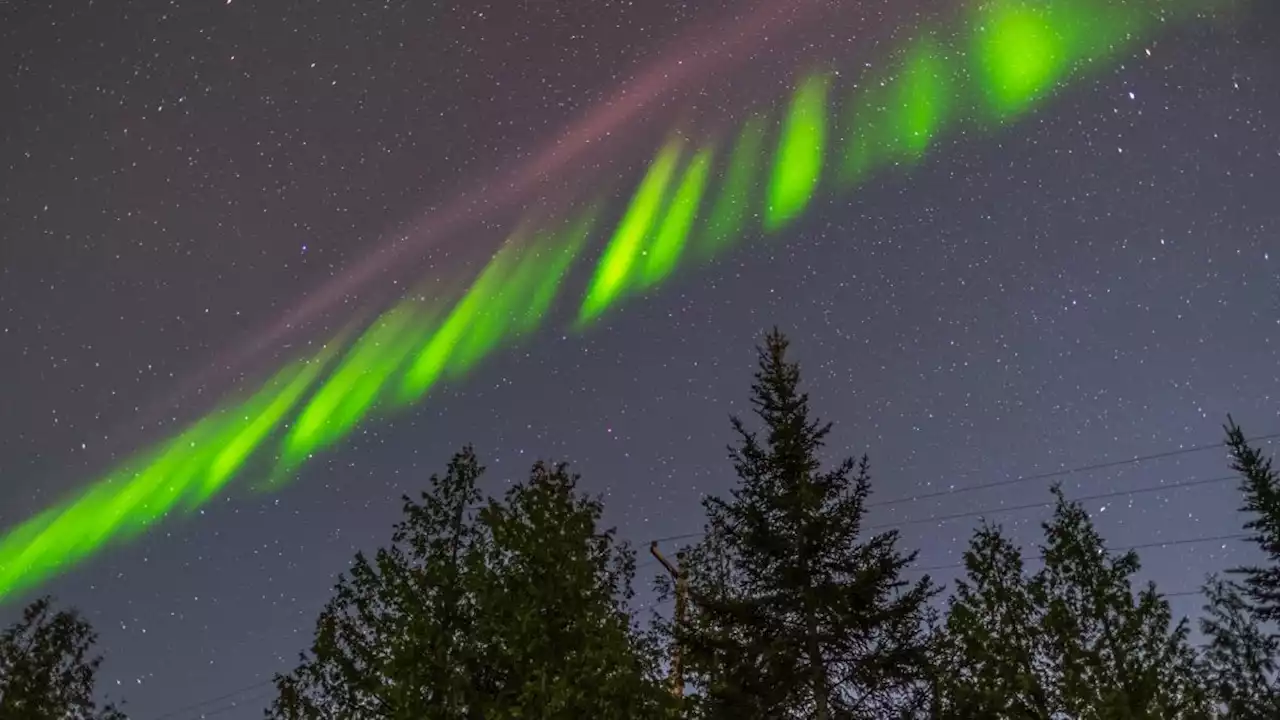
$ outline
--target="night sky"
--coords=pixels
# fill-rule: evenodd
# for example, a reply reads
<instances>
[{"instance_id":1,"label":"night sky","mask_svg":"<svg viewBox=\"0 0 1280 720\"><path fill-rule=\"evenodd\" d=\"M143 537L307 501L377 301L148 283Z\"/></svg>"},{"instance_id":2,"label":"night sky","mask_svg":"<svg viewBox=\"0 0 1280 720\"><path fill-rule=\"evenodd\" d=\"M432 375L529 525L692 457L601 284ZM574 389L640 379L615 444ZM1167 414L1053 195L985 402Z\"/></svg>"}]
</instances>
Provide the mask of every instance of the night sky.
<instances>
[{"instance_id":1,"label":"night sky","mask_svg":"<svg viewBox=\"0 0 1280 720\"><path fill-rule=\"evenodd\" d=\"M1261 1L1200 21L1169 24L994 133L947 132L916 167L885 168L852 193L825 193L785 232L743 243L713 264L689 265L580 333L569 326L587 274L570 275L553 317L523 341L505 343L464 378L444 385L407 412L366 422L274 493L249 492L249 471L192 516L171 519L0 605L5 624L36 591L82 608L101 633L104 690L142 720L252 685L252 690L203 706L225 718L259 717L271 673L291 668L335 579L354 553L386 541L404 493L417 492L461 444L472 441L488 466L487 489L498 493L539 458L571 461L586 490L606 495L609 522L643 551L649 539L698 531L701 496L731 487L729 414L744 412L761 331L775 324L791 337L817 411L836 423L829 455L870 453L876 481L875 525L1045 501L1049 480L936 496L940 491L1216 442L1228 412L1252 435L1280 433L1280 10ZM927 18L945 18L952 3L774 0L767 13L738 0L320 3L102 1L0 4L0 42L6 61L0 96L0 526L9 528L104 476L120 459L178 432L239 386L251 385L356 320L382 310L419 277L464 287L528 208L606 187L613 221L666 131L679 122L710 131L738 125L747 109L782 107L797 70L823 60L854 79ZM1120 546L1239 533L1231 482L1088 502L1104 537ZM1072 497L1227 475L1224 453L1212 450L1062 477ZM1250 557L1237 541L1215 541L1143 550L1144 574L1173 594L1196 589L1205 574ZM928 568L957 562L974 518L904 525L903 540ZM994 514L1024 544L1035 543L1044 509ZM1170 600L1179 613L1194 613L1201 600L1190 593ZM528 192L508 181L536 165ZM595 233L585 257L596 258L608 228ZM582 152L545 165L537 158L574 148Z\"/></svg>"}]
</instances>

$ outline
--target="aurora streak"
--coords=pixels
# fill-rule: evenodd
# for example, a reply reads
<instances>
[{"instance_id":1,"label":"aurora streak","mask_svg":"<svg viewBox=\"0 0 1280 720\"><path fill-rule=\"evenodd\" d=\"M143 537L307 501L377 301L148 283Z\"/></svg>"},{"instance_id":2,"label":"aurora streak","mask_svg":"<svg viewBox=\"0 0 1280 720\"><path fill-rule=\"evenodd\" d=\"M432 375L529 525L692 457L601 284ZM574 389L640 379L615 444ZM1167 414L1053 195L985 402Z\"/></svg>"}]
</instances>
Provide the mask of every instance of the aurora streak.
<instances>
[{"instance_id":1,"label":"aurora streak","mask_svg":"<svg viewBox=\"0 0 1280 720\"><path fill-rule=\"evenodd\" d=\"M349 343L343 335L313 356L291 363L242 400L226 403L170 440L135 455L79 493L7 531L0 541L0 600L28 590L115 542L133 537L174 513L191 513L251 471L267 479L257 487L269 491L294 476L311 457L345 439L360 424L419 402L443 381L459 379L494 352L539 329L565 299L562 289L594 239L605 239L582 296L571 309L574 328L585 330L627 299L656 288L691 261L713 259L754 234L775 234L798 220L821 195L852 190L878 169L923 161L945 131L963 128L989 131L1033 111L1069 80L1131 50L1169 21L1194 18L1201 6L1152 0L991 0L973 5L957 28L928 28L890 57L884 73L858 77L858 88L845 87L838 73L805 74L777 112L750 117L735 135L721 142L671 135L651 161L613 228L605 229L595 197L578 205L586 209L553 224L523 221L459 297L450 301L409 297L382 314Z\"/></svg>"}]
</instances>

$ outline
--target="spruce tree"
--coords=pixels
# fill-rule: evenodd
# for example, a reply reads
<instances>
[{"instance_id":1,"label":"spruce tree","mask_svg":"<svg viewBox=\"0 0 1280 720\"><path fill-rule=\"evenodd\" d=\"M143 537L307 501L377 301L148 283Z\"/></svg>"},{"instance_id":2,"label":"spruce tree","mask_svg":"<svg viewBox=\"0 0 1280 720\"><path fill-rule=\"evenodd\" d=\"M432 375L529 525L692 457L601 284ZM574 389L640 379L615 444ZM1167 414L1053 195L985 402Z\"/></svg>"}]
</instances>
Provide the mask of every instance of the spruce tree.
<instances>
[{"instance_id":1,"label":"spruce tree","mask_svg":"<svg viewBox=\"0 0 1280 720\"><path fill-rule=\"evenodd\" d=\"M807 395L801 391L799 367L787 359L788 340L774 329L761 348L751 404L764 429L758 434L735 416L731 423L740 441L729 450L739 480L728 499L706 498L707 537L688 554L693 613L688 625L676 629L674 640L685 654L697 713L705 717L760 718L900 718L920 707L928 669L926 618L928 601L937 593L928 577L910 583L901 577L916 555L899 551L897 531L861 538L870 484L868 462L846 459L824 470L820 457L831 426L812 417Z\"/></svg>"},{"instance_id":2,"label":"spruce tree","mask_svg":"<svg viewBox=\"0 0 1280 720\"><path fill-rule=\"evenodd\" d=\"M1241 577L1244 594L1248 599L1257 620L1264 623L1280 622L1280 478L1272 467L1272 461L1249 443L1240 427L1230 419L1226 428L1232 470L1240 474L1242 481L1241 490L1246 500L1241 510L1248 517L1243 527L1252 533L1249 539L1262 550L1266 558L1265 564L1236 569L1231 572Z\"/></svg>"},{"instance_id":3,"label":"spruce tree","mask_svg":"<svg viewBox=\"0 0 1280 720\"><path fill-rule=\"evenodd\" d=\"M1211 577L1205 588L1205 613L1201 620L1201 629L1207 641L1203 652L1216 702L1229 718L1244 720L1272 720L1280 716L1280 689L1277 685L1277 663L1280 659L1280 639L1275 631L1280 617L1280 478L1272 468L1272 462L1248 442L1242 429L1229 418L1225 428L1232 469L1240 474L1244 504L1241 510L1247 519L1244 526L1265 557L1264 563L1230 570L1230 578Z\"/></svg>"},{"instance_id":4,"label":"spruce tree","mask_svg":"<svg viewBox=\"0 0 1280 720\"><path fill-rule=\"evenodd\" d=\"M292 720L340 719L421 720L588 717L604 720L661 716L670 700L658 681L653 651L631 624L627 604L635 556L608 531L599 530L600 502L576 494L576 479L562 467L535 466L528 481L481 505L476 482L483 471L469 447L453 459L444 478L435 477L420 502L405 501L405 519L396 526L391 546L378 551L372 563L360 555L320 617L312 650L292 674L277 678L279 697L267 715Z\"/></svg>"},{"instance_id":5,"label":"spruce tree","mask_svg":"<svg viewBox=\"0 0 1280 720\"><path fill-rule=\"evenodd\" d=\"M100 707L94 697L96 677L102 661L101 656L92 654L97 637L90 624L75 610L55 611L52 598L42 597L27 605L20 619L0 634L0 720L123 720L126 716L110 704Z\"/></svg>"},{"instance_id":6,"label":"spruce tree","mask_svg":"<svg viewBox=\"0 0 1280 720\"><path fill-rule=\"evenodd\" d=\"M1136 553L1110 554L1083 507L1067 500L1056 486L1054 516L1044 524L1043 567L1032 575L1025 574L1019 550L993 525L978 529L965 556L966 573L951 601L937 656L939 718L1077 718L1081 720L1195 720L1212 717L1208 693L1195 652L1189 642L1187 621L1173 622L1168 603L1151 584L1136 592L1131 580L1141 567Z\"/></svg>"}]
</instances>

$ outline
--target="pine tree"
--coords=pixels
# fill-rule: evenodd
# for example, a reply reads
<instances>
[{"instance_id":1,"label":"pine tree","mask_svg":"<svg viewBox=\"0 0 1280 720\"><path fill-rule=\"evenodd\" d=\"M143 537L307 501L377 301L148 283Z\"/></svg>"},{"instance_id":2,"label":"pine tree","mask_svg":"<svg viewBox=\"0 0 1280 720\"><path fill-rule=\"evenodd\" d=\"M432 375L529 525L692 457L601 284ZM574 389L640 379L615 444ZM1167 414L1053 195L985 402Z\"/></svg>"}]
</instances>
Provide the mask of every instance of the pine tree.
<instances>
[{"instance_id":1,"label":"pine tree","mask_svg":"<svg viewBox=\"0 0 1280 720\"><path fill-rule=\"evenodd\" d=\"M530 481L514 486L502 501L490 500L481 507L477 481L483 471L469 447L453 459L444 478L435 477L420 502L405 501L405 519L396 526L391 547L380 549L372 563L359 554L349 576L340 579L334 597L319 616L313 648L293 674L276 678L279 695L268 716L292 720L343 719L427 720L576 717L611 718L658 717L669 698L657 682L653 652L632 628L626 606L635 557L608 532L597 530L601 504L574 494L576 479L560 467L535 466Z\"/></svg>"},{"instance_id":2,"label":"pine tree","mask_svg":"<svg viewBox=\"0 0 1280 720\"><path fill-rule=\"evenodd\" d=\"M1151 584L1136 593L1131 580L1141 567L1136 553L1110 554L1082 506L1066 501L1059 486L1054 488L1055 508L1051 520L1044 524L1043 568L1029 577L1024 572L1020 552L996 527L984 526L976 533L965 556L966 574L951 601L938 656L938 715L943 718L1077 718L1081 720L1194 720L1211 717L1209 699L1195 651L1188 641L1188 622L1173 623L1168 603Z\"/></svg>"},{"instance_id":3,"label":"pine tree","mask_svg":"<svg viewBox=\"0 0 1280 720\"><path fill-rule=\"evenodd\" d=\"M1225 428L1232 469L1242 476L1241 490L1245 501L1241 510L1248 518L1243 527L1251 533L1250 540L1262 550L1266 559L1264 564L1234 569L1228 572L1240 580L1211 577L1205 588L1206 603L1200 627L1207 640L1204 655L1215 699L1228 717L1241 720L1272 720L1280 716L1280 689L1277 685L1277 664L1280 659L1280 640L1275 631L1280 615L1280 482L1270 460L1248 442L1242 429L1229 418Z\"/></svg>"},{"instance_id":4,"label":"pine tree","mask_svg":"<svg viewBox=\"0 0 1280 720\"><path fill-rule=\"evenodd\" d=\"M96 677L102 661L101 656L91 655L97 637L90 624L74 610L54 611L52 598L42 597L25 608L21 619L0 634L0 720L123 720L126 716L110 704L100 708L94 698Z\"/></svg>"},{"instance_id":5,"label":"pine tree","mask_svg":"<svg viewBox=\"0 0 1280 720\"><path fill-rule=\"evenodd\" d=\"M1280 621L1280 477L1272 468L1271 459L1265 457L1247 441L1242 430L1230 418L1226 429L1228 446L1232 460L1231 469L1241 475L1245 504L1241 509L1248 517L1244 527L1253 534L1248 538L1266 554L1267 564L1236 569L1232 572L1242 577L1244 594L1249 600L1256 619L1264 624Z\"/></svg>"},{"instance_id":6,"label":"pine tree","mask_svg":"<svg viewBox=\"0 0 1280 720\"><path fill-rule=\"evenodd\" d=\"M676 630L674 639L686 655L696 711L705 717L760 718L901 718L920 706L928 669L926 618L928 601L937 593L927 576L911 584L901 577L916 555L899 551L896 531L860 538L870 487L868 463L847 459L826 470L818 459L831 426L811 418L807 395L801 392L799 367L786 359L788 341L776 330L767 335L753 389L752 407L765 428L760 436L736 417L731 421L740 443L729 449L739 480L729 499L707 498L707 538L687 555L694 612L687 626Z\"/></svg>"}]
</instances>

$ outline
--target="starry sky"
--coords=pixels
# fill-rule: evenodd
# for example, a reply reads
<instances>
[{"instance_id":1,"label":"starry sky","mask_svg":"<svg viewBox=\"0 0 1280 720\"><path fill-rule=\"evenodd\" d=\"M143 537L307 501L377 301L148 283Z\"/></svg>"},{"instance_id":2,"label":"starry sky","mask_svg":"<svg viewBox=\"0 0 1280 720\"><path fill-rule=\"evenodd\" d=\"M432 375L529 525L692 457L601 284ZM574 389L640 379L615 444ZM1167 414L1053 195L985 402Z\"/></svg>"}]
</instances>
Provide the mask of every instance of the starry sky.
<instances>
[{"instance_id":1,"label":"starry sky","mask_svg":"<svg viewBox=\"0 0 1280 720\"><path fill-rule=\"evenodd\" d=\"M257 718L268 699L262 681L291 667L334 580L355 552L386 541L403 493L417 492L463 442L475 443L496 493L540 458L571 461L587 491L605 495L609 522L636 545L701 528L700 497L731 487L729 414L744 412L760 332L775 324L791 337L817 411L835 423L830 456L870 453L877 483L870 523L902 526L903 541L945 582L975 521L928 519L1042 502L1048 479L964 492L965 487L1216 442L1228 412L1252 435L1280 432L1280 14L1271 3L1241 3L1239 8L1160 30L995 133L950 133L917 166L878 173L853 192L822 198L785 232L740 246L713 264L686 269L579 333L555 319L398 416L367 422L274 493L245 492L235 482L192 516L164 522L39 586L85 611L101 633L104 690L143 720L249 688L171 717ZM560 202L586 188L617 188L614 214L672 122L732 126L748 108L779 105L798 67L833 58L844 77L874 66L895 40L951 4L883 0L773 3L592 0L319 4L136 1L0 5L0 37L7 54L0 105L0 527L11 527L100 477L125 455L175 434L242 383L251 383L403 293L413 277L466 283L530 204ZM1088 502L1102 533L1117 547L1239 533L1231 483L1211 483ZM1069 496L1090 496L1227 475L1223 453L1210 450L1063 476ZM1144 575L1174 594L1196 589L1205 574L1249 557L1237 541L1224 540L1143 549ZM991 514L1029 547L1044 509ZM1194 613L1200 600L1190 593L1173 598L1176 612ZM9 623L22 601L12 596L0 609Z\"/></svg>"}]
</instances>

